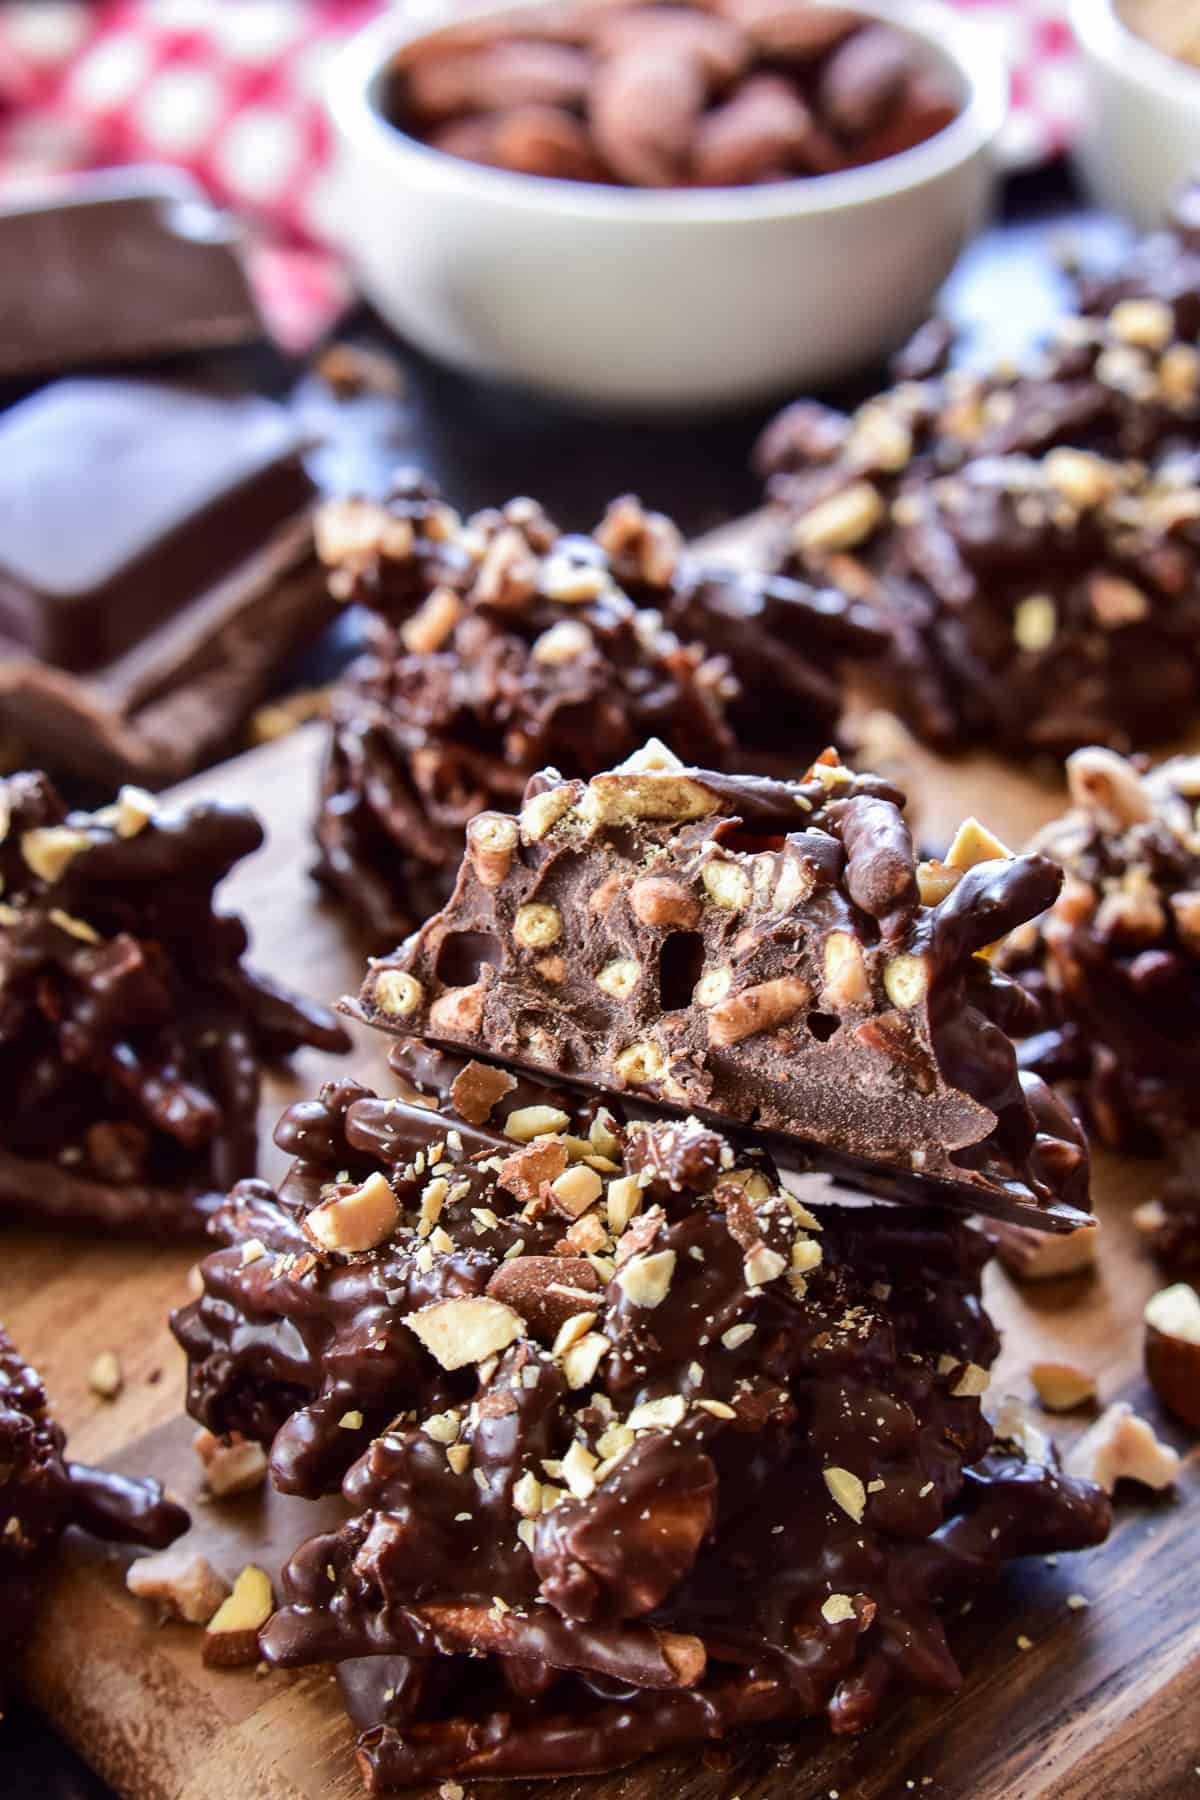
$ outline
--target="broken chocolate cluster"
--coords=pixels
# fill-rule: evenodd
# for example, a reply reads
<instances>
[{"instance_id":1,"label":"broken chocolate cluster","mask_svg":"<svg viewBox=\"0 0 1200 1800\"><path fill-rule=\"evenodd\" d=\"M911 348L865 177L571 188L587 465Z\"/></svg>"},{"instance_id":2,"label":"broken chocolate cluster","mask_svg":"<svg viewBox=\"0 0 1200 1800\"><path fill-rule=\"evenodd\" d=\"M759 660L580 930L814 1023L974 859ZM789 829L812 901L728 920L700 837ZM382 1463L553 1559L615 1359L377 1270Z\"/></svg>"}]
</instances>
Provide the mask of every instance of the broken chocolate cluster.
<instances>
[{"instance_id":1,"label":"broken chocolate cluster","mask_svg":"<svg viewBox=\"0 0 1200 1800\"><path fill-rule=\"evenodd\" d=\"M918 862L903 814L904 795L879 777L851 772L829 751L797 783L687 769L658 745L586 783L547 772L530 782L520 814L480 813L467 828L467 852L452 900L408 942L370 967L358 1001L363 1017L381 1028L717 1120L722 1128L767 1133L776 1154L845 1172L862 1185L1000 1214L1028 1211L1042 1225L1086 1223L1088 1158L1079 1129L1037 1076L1020 1072L1009 1034L1033 1031L1039 1016L1028 995L979 953L1053 904L1063 877L1046 855L1014 856L972 819L960 831L945 862Z\"/></svg>"},{"instance_id":2,"label":"broken chocolate cluster","mask_svg":"<svg viewBox=\"0 0 1200 1800\"><path fill-rule=\"evenodd\" d=\"M976 742L1057 755L1093 743L1125 751L1163 739L1200 708L1200 188L1179 201L1171 230L1145 241L1114 280L1082 284L1080 313L1062 320L1050 345L1026 366L985 375L936 367L947 342L934 328L921 334L908 378L847 417L805 400L782 412L761 439L757 458L781 517L780 566L807 579L833 583L874 607L893 644L878 692L916 733L942 748Z\"/></svg>"},{"instance_id":3,"label":"broken chocolate cluster","mask_svg":"<svg viewBox=\"0 0 1200 1800\"><path fill-rule=\"evenodd\" d=\"M1101 1140L1114 1148L1166 1150L1176 1163L1163 1197L1144 1215L1159 1248L1171 1259L1200 1257L1200 970L1200 757L1176 756L1152 770L1093 746L1073 754L1067 765L1073 808L1037 835L1035 847L1062 865L1067 875L1060 895L1041 920L1018 932L1000 949L997 960L1035 995L1047 1023L1020 1046L1021 1062L1077 1096Z\"/></svg>"},{"instance_id":4,"label":"broken chocolate cluster","mask_svg":"<svg viewBox=\"0 0 1200 1800\"><path fill-rule=\"evenodd\" d=\"M188 1528L188 1514L164 1496L157 1482L135 1480L64 1461L65 1435L49 1414L45 1390L35 1370L24 1362L4 1327L0 1324L0 1594L3 1598L3 1636L0 1642L0 1693L27 1640L35 1612L38 1562L72 1523L100 1538L158 1548L171 1542Z\"/></svg>"},{"instance_id":5,"label":"broken chocolate cluster","mask_svg":"<svg viewBox=\"0 0 1200 1800\"><path fill-rule=\"evenodd\" d=\"M769 758L799 769L830 738L842 706L841 662L878 651L884 641L865 606L804 582L707 567L686 553L674 524L628 497L615 501L592 536L561 534L534 502L522 499L462 522L425 482L404 477L387 503L334 501L321 515L318 541L339 598L363 601L375 617L371 649L334 690L332 732L317 828L321 875L387 949L446 900L470 818L490 806L515 807L531 774L547 765L583 777L612 766L655 734L688 760L719 767Z\"/></svg>"},{"instance_id":6,"label":"broken chocolate cluster","mask_svg":"<svg viewBox=\"0 0 1200 1800\"><path fill-rule=\"evenodd\" d=\"M261 1635L272 1664L334 1663L360 1736L358 1760L372 1792L451 1775L545 1775L598 1770L750 1725L824 1715L838 1733L864 1728L889 1691L951 1690L960 1680L943 1617L1014 1555L1082 1547L1104 1536L1110 1512L1101 1492L992 1435L979 1405L998 1343L977 1291L985 1247L971 1227L928 1209L808 1207L782 1188L772 1161L692 1119L625 1122L617 1108L420 1047L397 1050L397 1069L433 1093L398 1101L345 1081L285 1115L278 1141L297 1158L280 1191L243 1181L214 1221L227 1245L203 1263L204 1294L173 1322L190 1364L190 1410L215 1432L238 1431L269 1445L276 1484L309 1498L342 1488L345 1522L300 1546L285 1573L286 1602Z\"/></svg>"},{"instance_id":7,"label":"broken chocolate cluster","mask_svg":"<svg viewBox=\"0 0 1200 1800\"><path fill-rule=\"evenodd\" d=\"M242 963L248 936L240 918L214 911L213 889L238 861L262 844L262 828L246 809L207 803L165 809L141 789L124 788L115 804L96 813L69 812L45 775L28 773L0 782L0 1083L6 1097L0 1139L0 1212L21 1219L79 1223L159 1238L202 1233L205 1207L257 1161L257 1112L261 1066L306 1044L343 1051L350 1042L332 1012L284 991Z\"/></svg>"}]
</instances>

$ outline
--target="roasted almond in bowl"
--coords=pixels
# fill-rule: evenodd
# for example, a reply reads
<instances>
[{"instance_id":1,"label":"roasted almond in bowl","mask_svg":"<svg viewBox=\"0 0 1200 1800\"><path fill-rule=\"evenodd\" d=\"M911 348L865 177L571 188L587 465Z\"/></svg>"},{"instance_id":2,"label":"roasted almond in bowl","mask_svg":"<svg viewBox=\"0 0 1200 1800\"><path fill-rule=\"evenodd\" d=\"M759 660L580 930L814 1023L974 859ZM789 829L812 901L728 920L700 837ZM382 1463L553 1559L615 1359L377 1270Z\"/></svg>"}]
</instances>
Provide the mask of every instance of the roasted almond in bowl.
<instances>
[{"instance_id":1,"label":"roasted almond in bowl","mask_svg":"<svg viewBox=\"0 0 1200 1800\"><path fill-rule=\"evenodd\" d=\"M982 214L991 184L990 145L1005 114L1005 79L969 25L927 0L846 8L727 0L728 11L695 6L488 8L440 33L390 13L349 45L334 70L329 99L339 151L332 196L346 251L368 296L405 336L445 363L593 407L661 413L745 403L789 387L830 381L885 354L919 321Z\"/></svg>"}]
</instances>

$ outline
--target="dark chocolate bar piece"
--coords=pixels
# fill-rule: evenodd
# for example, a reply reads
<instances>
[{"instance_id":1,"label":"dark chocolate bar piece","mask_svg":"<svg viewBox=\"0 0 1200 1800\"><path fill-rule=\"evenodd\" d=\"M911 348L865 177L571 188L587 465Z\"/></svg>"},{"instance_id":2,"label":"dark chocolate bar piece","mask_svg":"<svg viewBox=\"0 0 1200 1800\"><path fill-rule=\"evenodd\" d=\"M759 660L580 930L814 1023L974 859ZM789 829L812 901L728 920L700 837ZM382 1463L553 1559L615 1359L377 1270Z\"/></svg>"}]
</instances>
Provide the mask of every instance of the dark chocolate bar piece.
<instances>
[{"instance_id":1,"label":"dark chocolate bar piece","mask_svg":"<svg viewBox=\"0 0 1200 1800\"><path fill-rule=\"evenodd\" d=\"M531 783L519 818L483 812L467 828L467 853L452 900L408 942L370 967L356 1008L374 1026L706 1117L727 1128L769 1136L774 1154L850 1170L858 1184L927 1200L935 1189L947 1202L1066 1228L1087 1221L1088 1157L1080 1129L1037 1077L1020 1073L1009 1032L1030 1030L1038 1010L1015 982L997 974L983 952L1054 901L1062 873L1046 856L1013 856L971 820L943 864L918 865L902 812L904 796L878 777L851 773L829 752L797 783L687 769L657 745L587 784L546 773Z\"/></svg>"},{"instance_id":2,"label":"dark chocolate bar piece","mask_svg":"<svg viewBox=\"0 0 1200 1800\"><path fill-rule=\"evenodd\" d=\"M164 780L185 773L206 751L215 750L259 696L271 669L331 610L313 548L311 518L314 490L301 459L302 438L284 409L258 396L229 396L181 384L97 377L61 381L15 407L0 419L0 514L7 524L0 549L0 718L37 751L100 777Z\"/></svg>"},{"instance_id":3,"label":"dark chocolate bar piece","mask_svg":"<svg viewBox=\"0 0 1200 1800\"><path fill-rule=\"evenodd\" d=\"M213 890L235 863L261 846L263 830L249 810L212 804L165 808L142 790L127 788L100 814L69 812L45 776L25 773L0 783L0 1082L6 1097L0 1135L0 1217L125 1231L155 1240L199 1235L216 1196L255 1164L261 1066L307 1044L333 1051L349 1049L348 1036L328 1009L284 991L244 966L247 932L239 918L214 911Z\"/></svg>"},{"instance_id":4,"label":"dark chocolate bar piece","mask_svg":"<svg viewBox=\"0 0 1200 1800\"><path fill-rule=\"evenodd\" d=\"M1109 1504L1095 1487L1063 1478L1044 1438L994 1444L979 1403L999 1341L978 1297L986 1246L975 1230L932 1209L807 1207L781 1189L773 1164L692 1120L626 1124L592 1100L532 1094L495 1070L460 1062L451 1085L458 1105L440 1114L342 1082L285 1115L278 1140L299 1158L278 1196L262 1183L242 1182L213 1222L227 1246L203 1262L204 1293L173 1322L190 1361L190 1409L214 1430L239 1430L269 1445L278 1485L313 1498L340 1482L350 1518L299 1548L285 1576L286 1600L260 1640L267 1660L288 1666L334 1660L360 1726L359 1764L373 1792L449 1774L511 1775L589 1772L749 1724L825 1715L836 1732L862 1730L889 1691L954 1689L962 1678L945 1640L942 1615L1015 1555L1086 1546L1107 1533Z\"/></svg>"},{"instance_id":5,"label":"dark chocolate bar piece","mask_svg":"<svg viewBox=\"0 0 1200 1800\"><path fill-rule=\"evenodd\" d=\"M46 1392L36 1371L26 1363L0 1323L0 1593L4 1600L3 1631L0 1635L0 1698L24 1647L35 1613L38 1568L68 1525L78 1525L101 1538L153 1548L163 1548L188 1529L189 1516L181 1506L165 1498L157 1481L135 1480L64 1461L65 1434L49 1413Z\"/></svg>"},{"instance_id":6,"label":"dark chocolate bar piece","mask_svg":"<svg viewBox=\"0 0 1200 1800\"><path fill-rule=\"evenodd\" d=\"M229 216L214 208L201 186L181 169L149 166L77 175L45 196L0 205L0 379L29 378L83 367L148 361L184 352L203 352L255 341L265 333L239 254L240 232Z\"/></svg>"},{"instance_id":7,"label":"dark chocolate bar piece","mask_svg":"<svg viewBox=\"0 0 1200 1800\"><path fill-rule=\"evenodd\" d=\"M884 642L865 607L799 582L707 565L686 551L675 524L626 495L614 502L591 535L564 534L527 498L464 521L420 478L404 477L386 503L331 501L320 515L319 540L339 597L361 601L376 615L372 649L334 689L331 741L317 828L321 876L368 926L380 948L389 948L448 898L469 818L484 807L517 805L526 780L542 766L585 777L610 766L656 734L690 763L744 767L758 757L801 768L831 737L843 704L843 664L881 651Z\"/></svg>"},{"instance_id":8,"label":"dark chocolate bar piece","mask_svg":"<svg viewBox=\"0 0 1200 1800\"><path fill-rule=\"evenodd\" d=\"M1173 230L1146 240L1112 280L1084 284L1082 311L1059 322L1053 340L1022 368L987 374L957 368L921 381L903 380L847 417L807 400L788 408L768 427L756 454L780 519L777 566L811 580L834 581L875 609L893 644L872 672L877 693L916 733L941 748L977 744L1058 756L1093 743L1128 752L1164 740L1200 713L1200 515L1196 495L1200 448L1200 255L1197 192L1178 203Z\"/></svg>"}]
</instances>

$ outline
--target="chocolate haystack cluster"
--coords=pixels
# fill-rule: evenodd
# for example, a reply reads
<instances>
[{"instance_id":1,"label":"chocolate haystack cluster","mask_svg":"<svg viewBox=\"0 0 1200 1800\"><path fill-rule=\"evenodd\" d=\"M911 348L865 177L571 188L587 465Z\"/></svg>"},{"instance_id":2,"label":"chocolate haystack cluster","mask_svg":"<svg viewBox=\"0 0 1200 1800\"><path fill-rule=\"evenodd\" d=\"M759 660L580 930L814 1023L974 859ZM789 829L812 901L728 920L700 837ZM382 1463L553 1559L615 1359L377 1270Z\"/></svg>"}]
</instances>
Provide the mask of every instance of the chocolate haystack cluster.
<instances>
[{"instance_id":1,"label":"chocolate haystack cluster","mask_svg":"<svg viewBox=\"0 0 1200 1800\"><path fill-rule=\"evenodd\" d=\"M4 1630L0 1640L0 1697L25 1645L34 1618L39 1564L69 1524L78 1526L102 1539L161 1549L187 1530L189 1519L183 1508L165 1499L157 1482L139 1481L64 1461L65 1434L48 1413L46 1393L36 1371L25 1362L0 1324L0 1592Z\"/></svg>"},{"instance_id":2,"label":"chocolate haystack cluster","mask_svg":"<svg viewBox=\"0 0 1200 1800\"><path fill-rule=\"evenodd\" d=\"M1012 1557L1092 1545L1108 1531L1109 1503L1095 1486L1063 1476L1048 1440L1012 1419L998 1441L980 1409L998 1339L979 1297L986 1242L953 1208L1029 1216L1052 1229L1086 1218L1088 1157L1079 1133L1036 1076L1020 1077L1008 1028L1030 1029L1036 1003L976 953L1052 904L1062 877L1044 857L1013 857L971 820L942 864L916 864L895 791L825 755L801 783L698 771L655 744L587 783L544 772L528 785L519 818L488 811L472 819L454 898L406 949L371 967L359 1006L392 1034L393 1096L346 1078L285 1113L275 1140L294 1160L279 1189L244 1179L215 1214L200 1296L172 1320L189 1365L188 1410L211 1432L268 1446L274 1485L311 1501L341 1493L333 1528L327 1501L284 1573L283 1602L257 1640L272 1665L334 1664L373 1793L439 1777L585 1774L757 1725L825 1716L836 1733L862 1730L891 1692L952 1691L961 1679L943 1624ZM797 1168L846 1169L903 1202L802 1200L781 1181L775 1148Z\"/></svg>"},{"instance_id":3,"label":"chocolate haystack cluster","mask_svg":"<svg viewBox=\"0 0 1200 1800\"><path fill-rule=\"evenodd\" d=\"M205 803L165 811L143 790L124 788L115 804L94 814L69 812L45 775L28 772L0 782L0 1084L6 1097L0 1139L0 1213L21 1219L81 1224L161 1239L203 1232L206 1208L257 1160L257 1112L261 1066L304 1045L344 1051L349 1039L331 1011L283 991L243 965L248 936L240 919L214 911L213 887L264 839L259 822L245 809Z\"/></svg>"},{"instance_id":4,"label":"chocolate haystack cluster","mask_svg":"<svg viewBox=\"0 0 1200 1800\"><path fill-rule=\"evenodd\" d=\"M592 536L561 534L533 501L521 500L462 522L425 481L404 477L386 503L334 501L320 517L319 544L338 597L362 601L373 613L372 647L334 691L332 735L317 828L321 877L349 906L381 948L389 948L444 902L453 883L468 820L487 807L515 807L530 776L547 765L584 777L616 764L655 734L687 760L714 767L783 763L791 774L830 739L842 705L842 660L877 653L884 641L866 606L805 582L707 567L687 554L674 524L628 497L615 502Z\"/></svg>"},{"instance_id":5,"label":"chocolate haystack cluster","mask_svg":"<svg viewBox=\"0 0 1200 1800\"><path fill-rule=\"evenodd\" d=\"M204 1294L174 1320L190 1364L190 1410L215 1432L239 1431L270 1445L277 1485L313 1499L341 1485L345 1522L300 1546L285 1573L286 1601L260 1638L272 1664L333 1663L357 1725L362 1775L375 1793L442 1776L548 1775L613 1768L648 1752L824 1714L838 1733L862 1730L890 1691L951 1691L961 1680L942 1621L1013 1556L1085 1547L1106 1534L1110 1507L1098 1488L1063 1477L1046 1447L994 1441L979 1404L998 1344L977 1288L986 1247L970 1227L928 1208L807 1208L783 1189L771 1160L693 1119L625 1122L621 1109L462 1058L398 1047L397 1069L428 1091L424 1104L383 1098L347 1081L285 1115L278 1141L297 1158L278 1195L260 1181L242 1182L214 1220L227 1245L203 1263Z\"/></svg>"},{"instance_id":6,"label":"chocolate haystack cluster","mask_svg":"<svg viewBox=\"0 0 1200 1800\"><path fill-rule=\"evenodd\" d=\"M986 375L937 368L946 340L934 327L919 335L908 378L847 417L805 401L779 415L759 443L758 460L783 519L779 564L806 579L833 583L874 606L893 643L878 691L914 731L940 748L976 743L1057 755L1094 743L1126 751L1163 739L1200 708L1200 194L1199 188L1179 201L1171 230L1146 241L1112 282L1083 284L1080 313L1062 321L1052 343L1027 367Z\"/></svg>"},{"instance_id":7,"label":"chocolate haystack cluster","mask_svg":"<svg viewBox=\"0 0 1200 1800\"><path fill-rule=\"evenodd\" d=\"M1014 934L996 955L999 966L1015 974L1038 1000L1048 1023L1021 1046L1021 1063L1076 1094L1101 1140L1114 1148L1166 1150L1177 1165L1160 1200L1145 1215L1157 1247L1167 1259L1200 1261L1200 885L1200 757L1174 757L1151 771L1096 746L1072 755L1067 766L1073 808L1039 834L1034 846L1063 866L1067 875L1061 894L1041 920Z\"/></svg>"},{"instance_id":8,"label":"chocolate haystack cluster","mask_svg":"<svg viewBox=\"0 0 1200 1800\"><path fill-rule=\"evenodd\" d=\"M852 773L828 750L799 783L687 769L661 746L651 746L619 768L583 782L545 773L531 781L519 817L484 812L468 826L467 853L452 900L410 942L370 966L358 1003L364 1017L385 1029L687 1111L772 1138L773 1148L901 1194L937 1182L944 1198L980 1210L1079 1224L1087 1212L1088 1162L1078 1128L1037 1077L1020 1073L1008 1032L1029 1032L1039 1016L1026 993L978 953L1051 906L1063 882L1059 867L1045 855L1014 856L972 820L959 832L945 862L918 863L903 815L904 795L877 776Z\"/></svg>"}]
</instances>

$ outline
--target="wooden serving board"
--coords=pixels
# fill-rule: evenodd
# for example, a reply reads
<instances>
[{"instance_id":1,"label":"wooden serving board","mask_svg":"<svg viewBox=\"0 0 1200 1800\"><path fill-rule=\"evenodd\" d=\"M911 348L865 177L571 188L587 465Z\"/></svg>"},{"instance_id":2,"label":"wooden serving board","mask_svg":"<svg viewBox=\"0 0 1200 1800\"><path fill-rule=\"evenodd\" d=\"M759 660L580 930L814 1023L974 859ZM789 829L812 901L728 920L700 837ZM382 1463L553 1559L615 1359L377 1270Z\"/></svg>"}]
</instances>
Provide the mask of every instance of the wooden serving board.
<instances>
[{"instance_id":1,"label":"wooden serving board","mask_svg":"<svg viewBox=\"0 0 1200 1800\"><path fill-rule=\"evenodd\" d=\"M786 1743L734 1744L711 1756L667 1757L611 1777L539 1785L546 1800L647 1800L665 1779L683 1800L904 1800L1167 1800L1200 1794L1200 1613L1193 1585L1200 1477L1196 1448L1158 1406L1141 1373L1141 1308L1158 1281L1130 1226L1130 1208L1153 1189L1154 1164L1098 1157L1094 1198L1106 1230L1099 1272L1018 1289L999 1270L989 1272L988 1298L1006 1339L993 1393L1030 1394L1029 1363L1050 1355L1094 1372L1104 1401L1127 1397L1189 1456L1177 1492L1157 1499L1138 1489L1122 1497L1111 1542L1089 1555L1018 1567L951 1634L969 1679L957 1698L898 1703L860 1740L834 1740L816 1724ZM146 1608L124 1591L121 1554L72 1540L52 1578L28 1668L31 1697L126 1800L338 1800L361 1793L348 1728L328 1671L289 1675L205 1670L196 1627L154 1625ZM187 1298L186 1276L195 1254L29 1231L4 1234L0 1259L0 1314L30 1357L40 1363L77 1457L157 1474L193 1508L198 1546L230 1577L249 1559L275 1570L314 1525L314 1507L266 1494L206 1505L181 1406L183 1362L166 1329L167 1310ZM252 923L254 959L266 970L328 998L357 986L362 961L340 917L320 902L307 874L319 736L309 730L237 760L179 790L253 803L269 827L269 845L232 876L223 897ZM887 749L924 795L920 832L943 842L965 812L978 811L1012 844L1061 807L1062 794L982 755L943 765L904 745ZM380 1052L366 1032L351 1063L304 1053L289 1076L269 1081L263 1104L264 1144L282 1106L313 1089L333 1065L386 1081ZM88 1366L101 1350L119 1353L126 1387L112 1404L87 1389ZM1087 1596L1087 1610L1067 1607L1072 1594ZM1062 1425L1067 1441L1087 1420Z\"/></svg>"}]
</instances>

